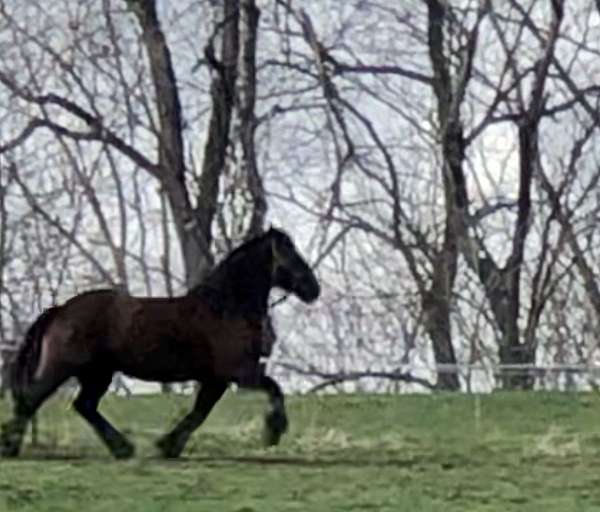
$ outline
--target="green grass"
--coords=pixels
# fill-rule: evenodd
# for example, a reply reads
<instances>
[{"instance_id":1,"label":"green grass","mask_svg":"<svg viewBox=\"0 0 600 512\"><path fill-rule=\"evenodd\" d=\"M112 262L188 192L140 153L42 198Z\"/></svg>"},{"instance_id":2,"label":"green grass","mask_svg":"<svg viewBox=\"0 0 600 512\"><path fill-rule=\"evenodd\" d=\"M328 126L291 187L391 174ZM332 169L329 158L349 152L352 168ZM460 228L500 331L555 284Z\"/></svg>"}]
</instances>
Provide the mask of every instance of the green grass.
<instances>
[{"instance_id":1,"label":"green grass","mask_svg":"<svg viewBox=\"0 0 600 512\"><path fill-rule=\"evenodd\" d=\"M151 443L190 407L191 397L137 397L130 399L110 397L103 402L102 411L133 439L139 449L135 460L114 462L86 424L70 411L68 398L58 397L44 408L40 421L40 446L33 448L28 442L21 460L0 460L0 511L62 512L83 510L87 512L220 511L226 512L331 511L542 511L547 512L600 511L600 396L592 394L500 393L490 395L330 396L290 397L287 404L292 428L278 447L265 449L261 445L262 413L266 402L258 395L228 394L193 438L181 461L158 460ZM7 416L7 403L0 404L0 421Z\"/></svg>"}]
</instances>

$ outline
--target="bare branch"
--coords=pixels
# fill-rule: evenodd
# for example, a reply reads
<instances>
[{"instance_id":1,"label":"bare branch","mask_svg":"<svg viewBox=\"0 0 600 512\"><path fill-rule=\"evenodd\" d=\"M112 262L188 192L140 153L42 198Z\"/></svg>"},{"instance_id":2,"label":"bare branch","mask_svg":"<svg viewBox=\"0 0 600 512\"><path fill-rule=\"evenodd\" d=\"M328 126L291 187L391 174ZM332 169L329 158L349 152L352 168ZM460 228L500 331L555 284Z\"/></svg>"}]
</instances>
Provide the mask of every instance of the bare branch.
<instances>
[{"instance_id":1,"label":"bare branch","mask_svg":"<svg viewBox=\"0 0 600 512\"><path fill-rule=\"evenodd\" d=\"M332 373L319 370L313 367L307 368L303 368L293 364L280 362L275 365L293 372L308 377L315 377L325 380L309 389L309 393L313 393L334 385L349 381L355 381L367 378L384 379L409 383L418 384L430 390L434 390L438 387L426 379L414 376L409 373L403 372L399 370L391 372L378 371L350 372L342 372Z\"/></svg>"}]
</instances>

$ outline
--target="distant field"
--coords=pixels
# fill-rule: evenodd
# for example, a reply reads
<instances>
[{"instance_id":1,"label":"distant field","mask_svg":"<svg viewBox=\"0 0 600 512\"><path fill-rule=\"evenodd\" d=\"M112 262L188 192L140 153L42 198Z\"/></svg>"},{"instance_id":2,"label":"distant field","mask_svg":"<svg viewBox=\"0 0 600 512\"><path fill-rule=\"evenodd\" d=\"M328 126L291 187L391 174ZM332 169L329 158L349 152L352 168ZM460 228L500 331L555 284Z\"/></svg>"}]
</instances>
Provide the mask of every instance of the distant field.
<instances>
[{"instance_id":1,"label":"distant field","mask_svg":"<svg viewBox=\"0 0 600 512\"><path fill-rule=\"evenodd\" d=\"M194 438L181 461L164 461L156 458L151 443L189 407L191 397L137 397L130 399L110 397L104 401L102 410L135 441L139 456L127 462L114 462L88 427L70 410L67 398L56 398L44 410L41 421L41 446L35 449L28 444L21 460L0 460L0 511L170 512L389 511L425 512L430 511L542 511L547 512L600 511L600 397L592 394L502 393L489 395L375 396L368 395L292 397L288 400L291 429L280 446L264 450L260 443L264 402L260 395L228 394ZM0 421L7 417L7 404L0 402Z\"/></svg>"}]
</instances>

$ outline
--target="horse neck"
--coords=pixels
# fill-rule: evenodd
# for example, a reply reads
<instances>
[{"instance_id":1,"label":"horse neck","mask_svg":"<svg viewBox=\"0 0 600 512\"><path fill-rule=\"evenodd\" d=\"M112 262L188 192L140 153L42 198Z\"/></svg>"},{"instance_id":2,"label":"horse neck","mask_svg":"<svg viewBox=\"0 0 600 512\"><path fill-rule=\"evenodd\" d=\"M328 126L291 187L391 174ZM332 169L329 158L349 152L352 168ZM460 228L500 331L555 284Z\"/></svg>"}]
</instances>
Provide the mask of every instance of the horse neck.
<instances>
[{"instance_id":1,"label":"horse neck","mask_svg":"<svg viewBox=\"0 0 600 512\"><path fill-rule=\"evenodd\" d=\"M272 271L272 255L270 249L266 250L263 246L259 246L259 248L251 253L246 257L237 262L230 275L229 286L235 299L236 303L245 314L262 315L266 312L267 308L268 298L271 287Z\"/></svg>"},{"instance_id":2,"label":"horse neck","mask_svg":"<svg viewBox=\"0 0 600 512\"><path fill-rule=\"evenodd\" d=\"M267 310L268 298L271 287L272 254L269 247L265 247L261 244L244 254L240 254L218 266L205 281L204 286L208 287L220 294L224 310L229 314L255 318L264 316Z\"/></svg>"}]
</instances>

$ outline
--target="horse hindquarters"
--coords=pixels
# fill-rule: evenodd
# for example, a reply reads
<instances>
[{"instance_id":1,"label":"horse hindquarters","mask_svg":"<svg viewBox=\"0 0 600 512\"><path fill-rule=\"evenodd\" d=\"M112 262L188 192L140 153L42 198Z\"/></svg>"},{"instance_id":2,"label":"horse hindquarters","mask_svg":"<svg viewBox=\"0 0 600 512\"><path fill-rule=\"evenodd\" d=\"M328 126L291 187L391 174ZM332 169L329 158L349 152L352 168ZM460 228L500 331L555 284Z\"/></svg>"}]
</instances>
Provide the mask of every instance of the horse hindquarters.
<instances>
[{"instance_id":1,"label":"horse hindquarters","mask_svg":"<svg viewBox=\"0 0 600 512\"><path fill-rule=\"evenodd\" d=\"M53 338L47 334L59 308L55 307L47 310L39 316L26 333L25 340L17 356L13 369L11 384L14 406L12 419L2 425L0 436L0 453L4 456L15 456L19 454L27 425L39 407L70 375L66 365L53 357Z\"/></svg>"}]
</instances>

